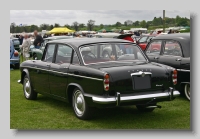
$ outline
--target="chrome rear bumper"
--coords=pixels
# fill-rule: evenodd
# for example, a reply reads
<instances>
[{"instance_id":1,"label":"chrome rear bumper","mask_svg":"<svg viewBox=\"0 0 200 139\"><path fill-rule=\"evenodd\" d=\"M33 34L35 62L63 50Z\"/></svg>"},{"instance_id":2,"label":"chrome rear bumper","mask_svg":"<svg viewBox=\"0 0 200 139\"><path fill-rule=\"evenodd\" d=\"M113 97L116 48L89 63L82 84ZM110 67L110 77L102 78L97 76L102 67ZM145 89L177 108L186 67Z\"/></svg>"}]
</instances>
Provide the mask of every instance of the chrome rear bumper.
<instances>
[{"instance_id":1,"label":"chrome rear bumper","mask_svg":"<svg viewBox=\"0 0 200 139\"><path fill-rule=\"evenodd\" d=\"M115 97L104 98L102 97L92 97L93 102L96 103L103 104L116 103L116 106L119 106L120 104L120 102L138 101L153 99L166 99L164 98L171 100L175 99L173 98L180 95L180 92L178 91L174 91L173 88L169 88L169 92L165 92L152 94L139 95L131 96L120 96L120 94L121 93L117 92Z\"/></svg>"}]
</instances>

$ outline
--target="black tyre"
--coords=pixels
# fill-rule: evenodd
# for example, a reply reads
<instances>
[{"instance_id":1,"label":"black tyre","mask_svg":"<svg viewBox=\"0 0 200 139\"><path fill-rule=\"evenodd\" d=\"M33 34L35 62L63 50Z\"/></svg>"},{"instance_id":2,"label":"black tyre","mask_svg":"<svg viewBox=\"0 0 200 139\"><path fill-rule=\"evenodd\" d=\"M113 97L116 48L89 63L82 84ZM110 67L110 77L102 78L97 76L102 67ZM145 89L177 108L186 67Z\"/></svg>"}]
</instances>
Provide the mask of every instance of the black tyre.
<instances>
[{"instance_id":1,"label":"black tyre","mask_svg":"<svg viewBox=\"0 0 200 139\"><path fill-rule=\"evenodd\" d=\"M190 84L188 83L189 84L185 84L184 89L184 93L187 99L190 101Z\"/></svg>"},{"instance_id":2,"label":"black tyre","mask_svg":"<svg viewBox=\"0 0 200 139\"><path fill-rule=\"evenodd\" d=\"M84 120L89 119L91 116L91 111L90 107L88 107L87 103L85 101L82 91L80 89L76 88L73 93L72 98L72 104L74 112L77 118Z\"/></svg>"},{"instance_id":3,"label":"black tyre","mask_svg":"<svg viewBox=\"0 0 200 139\"><path fill-rule=\"evenodd\" d=\"M141 112L151 112L156 108L146 108L146 106L142 105L136 105L137 109ZM155 106L157 104L150 104L152 105L148 105L151 106Z\"/></svg>"},{"instance_id":4,"label":"black tyre","mask_svg":"<svg viewBox=\"0 0 200 139\"><path fill-rule=\"evenodd\" d=\"M37 54L33 54L33 60L37 60L38 59Z\"/></svg>"},{"instance_id":5,"label":"black tyre","mask_svg":"<svg viewBox=\"0 0 200 139\"><path fill-rule=\"evenodd\" d=\"M26 74L23 80L23 89L25 98L29 100L35 100L37 97L37 93L35 92L34 91L31 85L31 83L29 78Z\"/></svg>"}]
</instances>

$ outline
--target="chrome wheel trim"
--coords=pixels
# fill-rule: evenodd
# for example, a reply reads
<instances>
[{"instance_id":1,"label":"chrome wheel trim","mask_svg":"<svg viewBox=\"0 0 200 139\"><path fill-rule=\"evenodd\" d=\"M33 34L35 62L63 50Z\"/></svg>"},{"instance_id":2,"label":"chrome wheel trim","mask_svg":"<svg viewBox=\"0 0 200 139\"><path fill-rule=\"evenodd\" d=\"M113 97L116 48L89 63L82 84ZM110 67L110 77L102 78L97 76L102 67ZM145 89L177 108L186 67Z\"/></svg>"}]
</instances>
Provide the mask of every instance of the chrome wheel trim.
<instances>
[{"instance_id":1,"label":"chrome wheel trim","mask_svg":"<svg viewBox=\"0 0 200 139\"><path fill-rule=\"evenodd\" d=\"M73 103L75 112L77 116L82 116L84 114L85 110L85 101L81 91L79 90L77 90L74 94L73 99Z\"/></svg>"},{"instance_id":2,"label":"chrome wheel trim","mask_svg":"<svg viewBox=\"0 0 200 139\"><path fill-rule=\"evenodd\" d=\"M33 59L36 60L37 60L37 56Z\"/></svg>"},{"instance_id":3,"label":"chrome wheel trim","mask_svg":"<svg viewBox=\"0 0 200 139\"><path fill-rule=\"evenodd\" d=\"M185 84L185 94L188 100L190 100L190 84Z\"/></svg>"},{"instance_id":4,"label":"chrome wheel trim","mask_svg":"<svg viewBox=\"0 0 200 139\"><path fill-rule=\"evenodd\" d=\"M24 89L24 93L27 99L28 98L29 98L31 93L31 89L30 82L28 78L25 78L24 81L23 85Z\"/></svg>"}]
</instances>

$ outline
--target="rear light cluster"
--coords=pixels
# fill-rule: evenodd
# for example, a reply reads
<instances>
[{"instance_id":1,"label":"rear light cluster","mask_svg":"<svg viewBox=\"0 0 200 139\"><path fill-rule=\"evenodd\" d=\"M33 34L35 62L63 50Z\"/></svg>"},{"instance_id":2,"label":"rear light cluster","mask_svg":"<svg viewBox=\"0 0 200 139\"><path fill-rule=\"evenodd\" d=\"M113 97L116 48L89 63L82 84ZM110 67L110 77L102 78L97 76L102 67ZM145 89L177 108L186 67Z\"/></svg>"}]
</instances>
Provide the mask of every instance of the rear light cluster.
<instances>
[{"instance_id":1,"label":"rear light cluster","mask_svg":"<svg viewBox=\"0 0 200 139\"><path fill-rule=\"evenodd\" d=\"M177 83L177 70L173 70L172 77L173 84L176 85Z\"/></svg>"},{"instance_id":2,"label":"rear light cluster","mask_svg":"<svg viewBox=\"0 0 200 139\"><path fill-rule=\"evenodd\" d=\"M16 50L14 53L15 58L16 57L18 56L18 52Z\"/></svg>"},{"instance_id":3,"label":"rear light cluster","mask_svg":"<svg viewBox=\"0 0 200 139\"><path fill-rule=\"evenodd\" d=\"M104 77L104 83L103 81L104 86L104 90L107 91L109 90L109 77L110 79L109 74L105 74Z\"/></svg>"}]
</instances>

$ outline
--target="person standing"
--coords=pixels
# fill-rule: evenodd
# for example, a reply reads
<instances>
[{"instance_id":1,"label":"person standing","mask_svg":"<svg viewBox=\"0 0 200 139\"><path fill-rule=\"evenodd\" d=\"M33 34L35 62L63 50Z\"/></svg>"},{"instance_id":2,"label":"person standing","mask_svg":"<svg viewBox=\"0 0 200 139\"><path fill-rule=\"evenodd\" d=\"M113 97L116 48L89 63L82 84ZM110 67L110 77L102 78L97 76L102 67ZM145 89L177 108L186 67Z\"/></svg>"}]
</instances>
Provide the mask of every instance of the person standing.
<instances>
[{"instance_id":1,"label":"person standing","mask_svg":"<svg viewBox=\"0 0 200 139\"><path fill-rule=\"evenodd\" d=\"M172 34L172 30L170 29L168 33L168 34Z\"/></svg>"},{"instance_id":2,"label":"person standing","mask_svg":"<svg viewBox=\"0 0 200 139\"><path fill-rule=\"evenodd\" d=\"M29 50L31 45L31 42L29 38L28 39L28 34L26 34L25 33L24 38L22 45L23 52L23 56L25 60L28 60L30 56L29 54Z\"/></svg>"},{"instance_id":3,"label":"person standing","mask_svg":"<svg viewBox=\"0 0 200 139\"><path fill-rule=\"evenodd\" d=\"M39 49L41 45L42 41L43 43L43 39L38 33L36 29L34 32L35 39L33 43L36 49Z\"/></svg>"}]
</instances>

